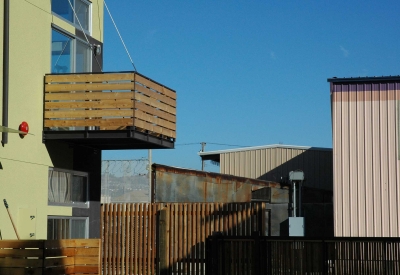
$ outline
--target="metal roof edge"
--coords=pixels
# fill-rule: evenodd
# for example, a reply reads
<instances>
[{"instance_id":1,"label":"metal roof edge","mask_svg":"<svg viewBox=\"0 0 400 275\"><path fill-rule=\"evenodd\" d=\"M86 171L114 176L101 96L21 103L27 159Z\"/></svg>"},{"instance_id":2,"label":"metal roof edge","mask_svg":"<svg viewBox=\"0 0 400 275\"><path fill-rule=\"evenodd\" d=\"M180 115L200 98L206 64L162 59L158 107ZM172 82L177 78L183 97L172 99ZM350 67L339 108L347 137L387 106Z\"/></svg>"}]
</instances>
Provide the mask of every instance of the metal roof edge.
<instances>
[{"instance_id":1,"label":"metal roof edge","mask_svg":"<svg viewBox=\"0 0 400 275\"><path fill-rule=\"evenodd\" d=\"M288 145L278 144L274 144L272 145L256 146L232 149L220 150L204 152L198 152L198 156L212 155L226 153L234 152L247 151L263 149L276 148L298 149L308 150L327 151L332 151L332 148L313 147L309 146L304 146Z\"/></svg>"},{"instance_id":2,"label":"metal roof edge","mask_svg":"<svg viewBox=\"0 0 400 275\"><path fill-rule=\"evenodd\" d=\"M328 82L334 83L339 82L370 82L389 81L394 81L399 80L400 82L400 76L382 76L378 77L359 77L339 78L335 77L331 78L328 78L327 81Z\"/></svg>"},{"instance_id":3,"label":"metal roof edge","mask_svg":"<svg viewBox=\"0 0 400 275\"><path fill-rule=\"evenodd\" d=\"M162 169L167 172L176 172L173 170L176 170L182 172L186 172L191 175L195 176L212 177L219 177L228 180L240 180L243 182L247 182L256 185L265 185L265 186L273 184L274 185L280 185L280 183L272 181L258 179L248 178L244 177L225 174L214 172L205 171L181 167L169 166L162 164L154 163L153 162L152 167L156 169L156 170L161 168Z\"/></svg>"}]
</instances>

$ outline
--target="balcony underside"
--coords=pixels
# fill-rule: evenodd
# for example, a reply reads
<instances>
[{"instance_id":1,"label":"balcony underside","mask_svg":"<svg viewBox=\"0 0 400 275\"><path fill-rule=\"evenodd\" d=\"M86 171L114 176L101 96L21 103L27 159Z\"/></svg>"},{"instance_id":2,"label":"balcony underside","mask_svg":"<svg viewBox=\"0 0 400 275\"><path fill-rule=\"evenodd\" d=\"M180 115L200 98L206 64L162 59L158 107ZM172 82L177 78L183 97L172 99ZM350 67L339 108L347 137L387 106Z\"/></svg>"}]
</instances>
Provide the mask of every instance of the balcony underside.
<instances>
[{"instance_id":1,"label":"balcony underside","mask_svg":"<svg viewBox=\"0 0 400 275\"><path fill-rule=\"evenodd\" d=\"M75 145L86 146L102 150L138 149L170 149L174 148L174 139L153 136L142 132L129 129L124 130L87 130L65 131L43 131L43 139L44 143L51 141L60 141Z\"/></svg>"}]
</instances>

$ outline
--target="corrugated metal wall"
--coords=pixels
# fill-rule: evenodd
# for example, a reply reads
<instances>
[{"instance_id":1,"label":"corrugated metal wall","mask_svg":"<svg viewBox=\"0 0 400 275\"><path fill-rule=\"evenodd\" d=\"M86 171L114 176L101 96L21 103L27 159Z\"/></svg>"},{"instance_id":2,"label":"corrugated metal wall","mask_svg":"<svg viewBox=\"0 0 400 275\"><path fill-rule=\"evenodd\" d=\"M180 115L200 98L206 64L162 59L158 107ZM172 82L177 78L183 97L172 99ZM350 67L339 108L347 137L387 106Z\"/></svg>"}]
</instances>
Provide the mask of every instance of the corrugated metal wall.
<instances>
[{"instance_id":1,"label":"corrugated metal wall","mask_svg":"<svg viewBox=\"0 0 400 275\"><path fill-rule=\"evenodd\" d=\"M398 204L400 193L399 182L398 133L397 104L399 97L400 83L331 83L334 163L334 202L335 236L365 236L388 237L400 237L399 221L400 215Z\"/></svg>"},{"instance_id":2,"label":"corrugated metal wall","mask_svg":"<svg viewBox=\"0 0 400 275\"><path fill-rule=\"evenodd\" d=\"M305 186L321 189L332 190L333 181L332 162L332 150L311 149L305 149L281 147L274 147L270 148L263 148L252 150L246 150L234 152L221 153L220 158L220 173L227 174L243 177L279 182L282 177L287 177L290 171L301 169L305 173L306 179Z\"/></svg>"}]
</instances>

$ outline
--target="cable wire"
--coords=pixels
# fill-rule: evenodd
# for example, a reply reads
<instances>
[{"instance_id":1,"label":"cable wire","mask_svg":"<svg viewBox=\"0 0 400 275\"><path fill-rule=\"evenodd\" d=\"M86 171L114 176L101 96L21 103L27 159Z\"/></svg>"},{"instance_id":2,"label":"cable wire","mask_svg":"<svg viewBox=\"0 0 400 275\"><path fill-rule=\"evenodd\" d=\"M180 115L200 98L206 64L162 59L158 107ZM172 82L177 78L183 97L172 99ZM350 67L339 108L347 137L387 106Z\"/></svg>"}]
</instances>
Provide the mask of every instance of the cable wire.
<instances>
[{"instance_id":1,"label":"cable wire","mask_svg":"<svg viewBox=\"0 0 400 275\"><path fill-rule=\"evenodd\" d=\"M137 70L130 55L128 50L118 29L118 28L111 14L110 10L109 10L105 0L104 1L104 6L105 6L108 13L111 19L118 34L122 43L129 58L132 65L133 65L135 72L137 72Z\"/></svg>"},{"instance_id":2,"label":"cable wire","mask_svg":"<svg viewBox=\"0 0 400 275\"><path fill-rule=\"evenodd\" d=\"M73 11L74 15L77 20L77 21L86 40L89 45L90 50L92 51L93 56L94 56L97 63L102 73L103 71L102 66L100 64L93 50L93 47L88 38L86 35L86 34L76 13L76 12L70 0L68 0L70 6Z\"/></svg>"},{"instance_id":3,"label":"cable wire","mask_svg":"<svg viewBox=\"0 0 400 275\"><path fill-rule=\"evenodd\" d=\"M218 145L224 146L239 147L250 147L252 146L246 145L239 145L225 144L217 143L207 142L203 142L207 144ZM176 144L176 146L180 146L193 145L197 145L203 143L201 142L196 142L194 143L190 143Z\"/></svg>"}]
</instances>

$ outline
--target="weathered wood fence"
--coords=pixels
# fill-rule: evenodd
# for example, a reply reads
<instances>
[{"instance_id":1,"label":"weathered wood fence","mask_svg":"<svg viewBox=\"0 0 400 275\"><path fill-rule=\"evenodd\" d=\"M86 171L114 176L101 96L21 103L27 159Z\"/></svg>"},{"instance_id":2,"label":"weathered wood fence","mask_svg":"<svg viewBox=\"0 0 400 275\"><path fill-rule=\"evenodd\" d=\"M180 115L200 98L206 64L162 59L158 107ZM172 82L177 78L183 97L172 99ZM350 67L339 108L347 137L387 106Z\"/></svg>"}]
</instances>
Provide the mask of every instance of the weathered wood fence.
<instances>
[{"instance_id":1,"label":"weathered wood fence","mask_svg":"<svg viewBox=\"0 0 400 275\"><path fill-rule=\"evenodd\" d=\"M258 236L246 237L227 236L215 234L207 239L207 274L219 275L226 274L250 275L257 274L273 275L288 274L304 275L308 274L319 275L334 275L369 274L373 275L386 274L400 274L400 238L336 238L321 240L322 239L269 237Z\"/></svg>"},{"instance_id":2,"label":"weathered wood fence","mask_svg":"<svg viewBox=\"0 0 400 275\"><path fill-rule=\"evenodd\" d=\"M101 228L103 241L102 247L103 263L102 263L104 275L125 274L205 274L205 242L208 236L217 231L230 236L249 236L255 232L261 232L261 234L268 234L268 212L265 208L265 203L173 203L169 204L163 203L107 204L102 205L102 224Z\"/></svg>"},{"instance_id":3,"label":"weathered wood fence","mask_svg":"<svg viewBox=\"0 0 400 275\"><path fill-rule=\"evenodd\" d=\"M0 275L48 275L71 274L100 274L100 239L70 239L68 240L54 240L50 241L44 240L4 240L0 241Z\"/></svg>"}]
</instances>

